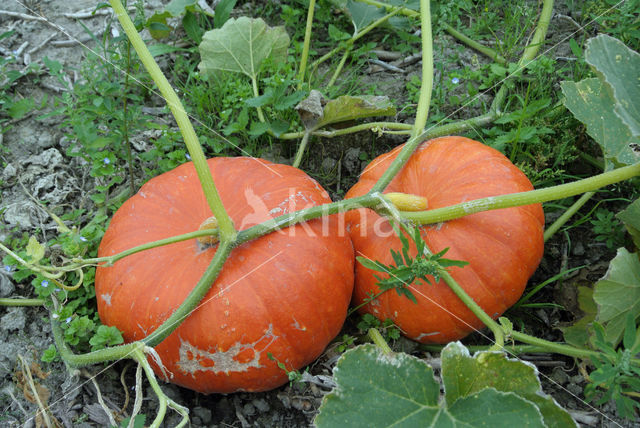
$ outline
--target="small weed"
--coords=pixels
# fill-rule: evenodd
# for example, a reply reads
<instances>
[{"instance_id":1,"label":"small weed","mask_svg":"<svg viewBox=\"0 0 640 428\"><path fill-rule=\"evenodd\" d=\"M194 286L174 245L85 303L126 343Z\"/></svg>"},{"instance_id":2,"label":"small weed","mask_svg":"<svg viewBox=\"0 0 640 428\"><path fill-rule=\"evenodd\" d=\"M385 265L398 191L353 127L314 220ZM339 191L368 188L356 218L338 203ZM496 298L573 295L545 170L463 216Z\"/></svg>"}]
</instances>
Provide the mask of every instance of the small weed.
<instances>
[{"instance_id":1,"label":"small weed","mask_svg":"<svg viewBox=\"0 0 640 428\"><path fill-rule=\"evenodd\" d=\"M615 213L605 208L600 208L594 213L594 217L590 221L593 231L596 235L595 240L597 241L604 242L608 249L613 250L625 244L624 243L626 233L622 222L615 217Z\"/></svg>"}]
</instances>

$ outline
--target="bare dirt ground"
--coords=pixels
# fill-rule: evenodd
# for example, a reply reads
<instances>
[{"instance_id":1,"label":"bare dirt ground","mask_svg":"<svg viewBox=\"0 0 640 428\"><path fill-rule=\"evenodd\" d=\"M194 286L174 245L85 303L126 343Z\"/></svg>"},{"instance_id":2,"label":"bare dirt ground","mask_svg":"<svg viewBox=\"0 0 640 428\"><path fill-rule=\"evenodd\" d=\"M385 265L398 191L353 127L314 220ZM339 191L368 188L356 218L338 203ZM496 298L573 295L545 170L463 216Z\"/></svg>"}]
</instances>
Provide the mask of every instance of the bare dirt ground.
<instances>
[{"instance_id":1,"label":"bare dirt ground","mask_svg":"<svg viewBox=\"0 0 640 428\"><path fill-rule=\"evenodd\" d=\"M127 361L75 371L67 370L62 363L40 363L41 354L53 342L45 308L0 308L0 426L46 426L38 407L47 406L51 425L70 427L101 427L110 425L104 407L122 416L131 411L135 369ZM88 168L76 158L70 159L65 156L66 143L57 118L40 118L40 111L12 123L11 129L1 136L3 169L1 206L5 227L0 230L0 240L4 241L10 233L33 233L38 228L44 239L56 232L56 225L35 200L46 200L50 205L77 208L94 182L88 176ZM0 41L0 56L16 55L20 68L50 57L64 65L67 86L46 74L18 80L16 93L34 98L37 104L47 96L49 100L69 89L78 77L77 71L92 43L82 24L98 35L104 31L107 9L92 17L83 17L95 7L95 2L87 0L70 1L56 0L37 2L31 1L5 0L0 7L0 33L16 30L11 37ZM267 393L239 393L227 395L203 395L169 384L161 385L169 397L190 409L192 426L295 427L310 425L323 397L331 388L331 369L339 355L334 344L309 370L307 382L282 387ZM615 410L609 403L596 409L583 403L584 380L570 360L545 356L533 360L545 376L545 389L584 426L640 426L617 418ZM576 244L580 239L576 235L572 252L591 268L575 281L597 278L606 267L606 258L600 249ZM566 257L566 242L558 240L550 243L539 275L545 279L552 275L559 259ZM0 297L29 296L29 284L14 281L12 273L2 270L0 274ZM362 166L358 159L359 148L346 146L344 173L356 176ZM146 385L143 411L147 416L147 424L155 417L157 403L150 388ZM535 315L550 327L564 321L558 313L541 311ZM431 360L431 354L417 351L414 344L403 341L395 345ZM163 426L174 426L181 420L176 413L169 413ZM156 0L144 3L147 11L157 10L164 2ZM557 289L560 299L568 302L576 296ZM348 323L345 329L353 332L355 327ZM322 153L318 153L319 162L323 161ZM44 402L37 404L36 395Z\"/></svg>"}]
</instances>

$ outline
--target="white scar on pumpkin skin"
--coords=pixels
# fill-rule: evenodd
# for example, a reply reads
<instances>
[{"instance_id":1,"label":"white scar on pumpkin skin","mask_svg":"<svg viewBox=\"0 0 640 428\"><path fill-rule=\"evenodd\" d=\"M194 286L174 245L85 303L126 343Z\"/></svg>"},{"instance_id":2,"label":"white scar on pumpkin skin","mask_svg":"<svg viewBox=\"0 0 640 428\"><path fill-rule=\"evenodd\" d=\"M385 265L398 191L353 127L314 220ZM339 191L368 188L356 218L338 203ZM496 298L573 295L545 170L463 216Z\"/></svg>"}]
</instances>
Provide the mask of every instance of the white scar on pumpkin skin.
<instances>
[{"instance_id":1,"label":"white scar on pumpkin skin","mask_svg":"<svg viewBox=\"0 0 640 428\"><path fill-rule=\"evenodd\" d=\"M250 368L261 368L260 361L261 353L265 351L278 337L273 334L273 325L270 324L264 335L252 343L244 344L237 342L226 351L209 352L198 348L183 340L182 339L179 351L179 360L176 365L185 373L193 375L198 371L209 371L215 373L245 372ZM253 350L253 358L247 362L241 363L236 358L239 354L248 349ZM261 351L256 350L255 346L266 338L271 340ZM206 360L210 366L203 366L200 361Z\"/></svg>"}]
</instances>

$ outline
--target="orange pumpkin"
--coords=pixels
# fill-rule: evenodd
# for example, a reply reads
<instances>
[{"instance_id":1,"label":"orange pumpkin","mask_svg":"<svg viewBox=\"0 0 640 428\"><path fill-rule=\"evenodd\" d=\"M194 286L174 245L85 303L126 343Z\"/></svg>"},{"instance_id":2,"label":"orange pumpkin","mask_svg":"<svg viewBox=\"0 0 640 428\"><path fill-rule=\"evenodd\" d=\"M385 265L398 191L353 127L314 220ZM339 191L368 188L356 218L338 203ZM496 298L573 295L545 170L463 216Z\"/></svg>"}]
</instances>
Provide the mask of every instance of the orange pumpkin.
<instances>
[{"instance_id":1,"label":"orange pumpkin","mask_svg":"<svg viewBox=\"0 0 640 428\"><path fill-rule=\"evenodd\" d=\"M495 319L520 298L529 278L536 269L542 257L544 217L541 204L482 212L442 223L421 227L421 235L433 253L449 248L445 258L470 262L468 266L447 268L452 276L487 313ZM400 192L426 197L430 209L444 207L476 199L510 193L532 190L532 185L524 174L499 152L478 142L462 137L443 137L424 142L390 184L384 192ZM417 300L417 304L393 291L387 291L360 310L382 319L391 319L408 338L424 343L444 343L461 338L484 326L442 280L437 283L430 277L431 284L413 284L410 288ZM400 240L392 231L388 222L369 209L359 209L346 213L347 226L357 255L387 264L394 264L390 249L398 250L402 248ZM346 195L346 199L366 194L401 150L402 145L372 161ZM374 272L357 264L353 304L360 304L371 293L379 293Z\"/></svg>"},{"instance_id":2,"label":"orange pumpkin","mask_svg":"<svg viewBox=\"0 0 640 428\"><path fill-rule=\"evenodd\" d=\"M298 369L312 362L338 333L345 319L353 285L353 249L349 237L339 232L337 219L333 215L324 221L317 219L269 234L233 249L219 276L197 309L167 338L155 348L170 376L169 381L202 392L262 391L276 387L288 381L287 374L268 357L269 353L290 370ZM138 253L120 260L110 267L97 267L95 283L99 314L104 324L119 327L126 342L140 340L155 330L177 308L199 280L215 253L216 248L203 248L195 239ZM99 256L109 256L138 245L196 230L211 214L191 162L150 180L116 212L99 248ZM236 227L242 230L281 214L331 202L327 193L318 183L296 168L253 158L215 158L207 161L224 204Z\"/></svg>"}]
</instances>

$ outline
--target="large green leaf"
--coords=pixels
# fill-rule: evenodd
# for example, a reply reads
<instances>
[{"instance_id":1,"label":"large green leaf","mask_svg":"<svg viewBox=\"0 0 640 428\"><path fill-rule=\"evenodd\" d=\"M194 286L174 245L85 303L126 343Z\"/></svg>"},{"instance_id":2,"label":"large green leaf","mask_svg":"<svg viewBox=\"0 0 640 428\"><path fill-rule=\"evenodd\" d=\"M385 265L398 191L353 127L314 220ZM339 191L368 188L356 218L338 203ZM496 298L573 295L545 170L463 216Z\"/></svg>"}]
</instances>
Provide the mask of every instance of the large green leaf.
<instances>
[{"instance_id":1,"label":"large green leaf","mask_svg":"<svg viewBox=\"0 0 640 428\"><path fill-rule=\"evenodd\" d=\"M632 237L636 248L640 249L640 199L637 199L632 203L624 210L620 212L616 215L624 224L627 230Z\"/></svg>"},{"instance_id":2,"label":"large green leaf","mask_svg":"<svg viewBox=\"0 0 640 428\"><path fill-rule=\"evenodd\" d=\"M488 388L494 388L505 393L514 393L526 400L533 402L538 408L544 417L544 422L547 427L561 427L576 426L569 414L555 403L553 399L542 392L537 370L533 365L507 358L506 354L499 352L477 352L473 358L464 346L458 342L448 344L442 352L442 378L444 385L446 402L450 407L460 399L467 398Z\"/></svg>"},{"instance_id":3,"label":"large green leaf","mask_svg":"<svg viewBox=\"0 0 640 428\"><path fill-rule=\"evenodd\" d=\"M640 147L640 138L632 136L629 129L614 111L615 101L611 92L599 78L590 78L577 82L562 82L561 86L565 99L565 105L573 113L575 117L586 125L587 133L601 146L608 170L616 166L630 165L640 161L640 151L634 150L634 148Z\"/></svg>"},{"instance_id":4,"label":"large green leaf","mask_svg":"<svg viewBox=\"0 0 640 428\"><path fill-rule=\"evenodd\" d=\"M436 419L441 410L438 404L439 386L434 377L432 369L423 361L403 353L387 355L374 345L363 345L346 352L339 360L334 370L334 378L338 386L336 390L326 396L315 422L319 427L346 426L352 427L359 426L388 426L399 423L409 415L413 416L412 421Z\"/></svg>"},{"instance_id":5,"label":"large green leaf","mask_svg":"<svg viewBox=\"0 0 640 428\"><path fill-rule=\"evenodd\" d=\"M360 32L367 26L385 15L385 11L383 8L379 8L375 6L351 0L349 0L346 5L348 12L351 17L354 28L354 35L356 35Z\"/></svg>"},{"instance_id":6,"label":"large green leaf","mask_svg":"<svg viewBox=\"0 0 640 428\"><path fill-rule=\"evenodd\" d=\"M585 60L596 69L600 77L611 87L615 101L615 112L630 130L634 137L640 136L640 55L627 47L620 41L608 35L600 35L589 40L586 45Z\"/></svg>"},{"instance_id":7,"label":"large green leaf","mask_svg":"<svg viewBox=\"0 0 640 428\"><path fill-rule=\"evenodd\" d=\"M337 387L324 398L320 411L314 422L319 428L343 426L354 427L416 427L420 426L455 427L520 426L524 427L563 426L575 426L571 418L548 397L541 395L535 369L523 363L508 360L500 354L480 353L473 359L460 343L449 345L442 354L442 376L448 380L445 384L445 400L440 399L440 389L432 370L424 361L403 353L386 354L374 345L363 345L346 352L339 360L334 371L334 377ZM467 385L457 382L455 371L460 369L471 383L485 378L484 384ZM494 373L493 377L499 379L490 386L489 378L484 371L486 365ZM478 378L473 372L481 372ZM498 371L505 368L509 369L504 372Z\"/></svg>"},{"instance_id":8,"label":"large green leaf","mask_svg":"<svg viewBox=\"0 0 640 428\"><path fill-rule=\"evenodd\" d=\"M602 279L595 284L593 297L598 307L598 312L596 320L604 326L606 340L615 345L619 343L623 334L626 318L629 313L637 320L640 315L640 261L637 253L629 253L625 248L619 248L616 256L610 263L608 271Z\"/></svg>"},{"instance_id":9,"label":"large green leaf","mask_svg":"<svg viewBox=\"0 0 640 428\"><path fill-rule=\"evenodd\" d=\"M222 28L211 30L205 33L199 48L201 56L201 61L198 67L203 74L219 71L224 71L242 73L255 79L264 60L270 57L274 62L279 63L286 61L288 48L290 40L288 35L283 27L269 27L261 18L253 19L246 17L227 20Z\"/></svg>"}]
</instances>

